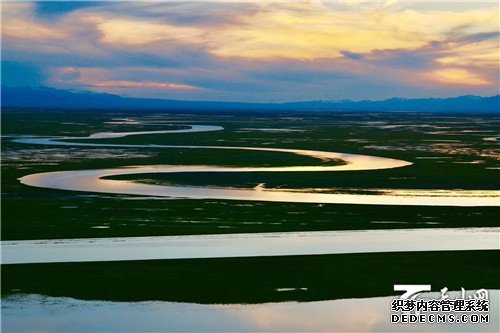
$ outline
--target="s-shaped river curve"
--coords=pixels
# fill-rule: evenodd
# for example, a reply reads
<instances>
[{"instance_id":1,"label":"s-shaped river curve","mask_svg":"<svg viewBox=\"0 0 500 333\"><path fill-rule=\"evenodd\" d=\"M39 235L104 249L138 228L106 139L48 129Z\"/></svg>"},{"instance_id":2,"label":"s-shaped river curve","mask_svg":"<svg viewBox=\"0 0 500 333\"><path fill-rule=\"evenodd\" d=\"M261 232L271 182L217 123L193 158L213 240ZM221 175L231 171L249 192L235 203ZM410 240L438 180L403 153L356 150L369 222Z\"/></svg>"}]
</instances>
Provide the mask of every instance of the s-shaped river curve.
<instances>
[{"instance_id":1,"label":"s-shaped river curve","mask_svg":"<svg viewBox=\"0 0 500 333\"><path fill-rule=\"evenodd\" d=\"M155 173L233 172L324 172L374 170L395 168L409 166L411 162L381 157L353 154L308 150L273 148L217 146L142 145L132 144L108 144L60 141L64 140L80 140L117 138L135 135L202 132L223 130L221 126L189 125L188 129L156 131L130 132L103 132L84 137L21 138L13 140L19 143L68 146L122 148L210 149L264 151L290 153L325 160L343 160L346 164L334 166L249 167L192 166L174 165L153 165L103 169L51 172L28 175L19 179L21 183L31 186L55 189L104 193L176 198L237 200L311 203L357 204L390 205L460 206L498 206L500 202L500 191L456 191L434 190L406 190L390 189L379 195L327 193L318 193L306 190L300 191L255 188L251 189L215 188L188 186L169 186L135 183L130 181L101 179L110 176Z\"/></svg>"},{"instance_id":2,"label":"s-shaped river curve","mask_svg":"<svg viewBox=\"0 0 500 333\"><path fill-rule=\"evenodd\" d=\"M11 264L24 263L164 259L260 256L409 251L464 250L498 249L498 228L468 228L464 229L442 229L346 231L336 231L295 233L207 235L195 236L136 237L109 239L58 240L2 242L2 262ZM34 174L22 177L20 181L27 185L55 189L163 197L178 197L196 199L209 199L366 204L411 205L492 206L498 206L498 191L467 191L467 196L457 191L450 195L443 195L443 191L391 190L389 195L332 194L308 192L295 192L283 190L255 189L211 188L185 186L166 186L142 184L125 181L101 179L106 176L144 173L209 172L245 172L344 171L385 169L408 166L413 163L393 159L371 156L307 150L245 147L204 146L138 145L106 144L65 142L60 140L79 140L123 137L128 135L217 131L224 128L216 126L194 126L184 130L117 133L97 133L85 138L66 137L52 138L19 138L15 142L49 145L131 148L233 149L292 153L322 159L341 159L347 164L336 166L308 166L257 168L228 168L212 166L181 166L155 165L93 170L64 171Z\"/></svg>"}]
</instances>

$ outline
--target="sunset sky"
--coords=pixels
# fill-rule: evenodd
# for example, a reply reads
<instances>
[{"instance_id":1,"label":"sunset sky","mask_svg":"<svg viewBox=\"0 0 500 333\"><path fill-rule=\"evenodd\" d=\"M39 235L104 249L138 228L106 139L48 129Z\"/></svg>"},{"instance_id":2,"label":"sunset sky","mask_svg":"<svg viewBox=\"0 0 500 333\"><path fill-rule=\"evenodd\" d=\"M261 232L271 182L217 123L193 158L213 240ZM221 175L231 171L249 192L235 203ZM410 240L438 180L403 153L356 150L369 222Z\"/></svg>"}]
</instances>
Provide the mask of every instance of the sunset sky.
<instances>
[{"instance_id":1,"label":"sunset sky","mask_svg":"<svg viewBox=\"0 0 500 333\"><path fill-rule=\"evenodd\" d=\"M230 2L22 2L2 2L2 84L12 86L45 86L67 89L114 93L124 96L166 98L170 99L269 102L309 100L368 99L378 100L394 97L448 97L466 94L491 95L499 92L499 5L495 2L427 2L413 3L397 1L375 2L349 1L271 2L236 3Z\"/></svg>"}]
</instances>

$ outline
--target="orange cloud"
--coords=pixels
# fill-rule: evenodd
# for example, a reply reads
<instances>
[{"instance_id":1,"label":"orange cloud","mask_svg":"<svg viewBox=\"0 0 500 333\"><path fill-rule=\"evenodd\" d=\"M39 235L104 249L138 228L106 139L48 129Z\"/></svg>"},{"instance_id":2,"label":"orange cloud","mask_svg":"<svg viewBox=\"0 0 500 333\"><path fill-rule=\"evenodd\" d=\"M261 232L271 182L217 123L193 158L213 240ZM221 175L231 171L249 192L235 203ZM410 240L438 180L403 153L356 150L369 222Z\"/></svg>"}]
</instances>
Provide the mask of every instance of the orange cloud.
<instances>
[{"instance_id":1,"label":"orange cloud","mask_svg":"<svg viewBox=\"0 0 500 333\"><path fill-rule=\"evenodd\" d=\"M138 69L130 68L122 68L118 71L98 68L72 67L63 67L61 68L51 68L52 75L50 81L51 85L58 86L63 86L67 85L76 86L84 86L94 88L114 88L127 89L142 88L154 90L165 90L186 91L199 90L203 88L192 85L174 82L139 80L116 79L118 74L121 77L127 77L127 73L133 73L138 71L142 72L148 70L143 68Z\"/></svg>"},{"instance_id":2,"label":"orange cloud","mask_svg":"<svg viewBox=\"0 0 500 333\"><path fill-rule=\"evenodd\" d=\"M482 41L451 45L448 50L444 52L442 57L436 59L437 63L446 66L481 66L482 68L487 67L498 69L500 57L499 52L499 43L497 38L493 39L485 40Z\"/></svg>"},{"instance_id":3,"label":"orange cloud","mask_svg":"<svg viewBox=\"0 0 500 333\"><path fill-rule=\"evenodd\" d=\"M9 37L13 37L19 39L35 40L40 39L63 39L69 36L66 33L58 29L36 21L33 15L33 4L26 2L3 2L1 10L2 10L2 28L1 30L2 36Z\"/></svg>"},{"instance_id":4,"label":"orange cloud","mask_svg":"<svg viewBox=\"0 0 500 333\"><path fill-rule=\"evenodd\" d=\"M102 42L111 44L132 45L139 45L158 42L163 42L174 41L188 43L199 40L204 31L197 28L178 26L167 24L134 19L115 19L103 18L101 22L96 25L102 34Z\"/></svg>"},{"instance_id":5,"label":"orange cloud","mask_svg":"<svg viewBox=\"0 0 500 333\"><path fill-rule=\"evenodd\" d=\"M221 57L243 57L261 59L274 59L278 58L308 60L341 57L341 50L357 53L369 53L376 50L393 50L398 49L415 50L437 41L446 41L448 31L470 26L474 33L498 31L498 14L496 9L486 9L460 12L442 11L390 10L377 10L377 4L345 11L314 5L303 4L300 10L296 10L296 4L279 4L262 4L262 9L253 16L241 16L238 24L219 32L216 36L212 36L211 52ZM482 49L477 49L478 54Z\"/></svg>"},{"instance_id":6,"label":"orange cloud","mask_svg":"<svg viewBox=\"0 0 500 333\"><path fill-rule=\"evenodd\" d=\"M161 54L161 48L168 48L176 44L188 44L197 46L219 57L246 58L259 60L280 59L312 60L342 57L342 51L365 54L378 50L393 50L397 49L414 50L424 47L432 42L443 42L448 38L447 34L451 31L461 29L464 34L472 33L498 31L498 21L497 8L491 8L457 11L432 10L432 7L420 10L398 6L389 1L390 7L385 3L372 3L361 5L346 4L328 5L317 2L296 3L292 2L254 4L258 9L233 13L230 21L219 24L199 25L180 21L175 24L154 18L139 18L131 16L115 16L109 14L90 12L79 18L86 22L92 22L100 33L102 43L126 47L153 46L150 51ZM480 54L484 51L479 47L475 52Z\"/></svg>"},{"instance_id":7,"label":"orange cloud","mask_svg":"<svg viewBox=\"0 0 500 333\"><path fill-rule=\"evenodd\" d=\"M167 89L180 90L193 90L200 88L195 86L190 85L182 84L167 82L146 82L140 81L142 82L128 81L97 81L95 82L85 82L85 85L96 87L111 87L134 88L138 87L143 88Z\"/></svg>"},{"instance_id":8,"label":"orange cloud","mask_svg":"<svg viewBox=\"0 0 500 333\"><path fill-rule=\"evenodd\" d=\"M162 89L188 95L194 90L201 94L212 88L228 94L245 94L244 88L225 90L232 84L239 87L255 86L284 91L279 84L290 84L301 89L309 83L313 92L324 91L325 96L336 92L335 84L358 81L371 87L385 85L389 87L404 86L432 88L442 87L448 91L491 91L498 82L498 39L491 37L499 31L498 5L456 5L400 3L390 0L386 2L266 2L241 4L226 12L225 5L215 4L202 12L191 15L197 5L180 5L119 2L76 10L49 20L39 17L32 2L4 2L2 10L2 36L7 37L3 45L11 58L17 57L29 63L39 63L49 73L45 83L61 87L89 86L104 91L163 93ZM400 58L390 57L394 54L400 54ZM177 82L195 82L190 85Z\"/></svg>"},{"instance_id":9,"label":"orange cloud","mask_svg":"<svg viewBox=\"0 0 500 333\"><path fill-rule=\"evenodd\" d=\"M438 69L429 73L424 74L425 78L433 81L437 81L445 84L454 85L463 85L478 86L493 85L495 82L491 82L486 78L479 74L465 69L457 68L446 68L442 69Z\"/></svg>"}]
</instances>

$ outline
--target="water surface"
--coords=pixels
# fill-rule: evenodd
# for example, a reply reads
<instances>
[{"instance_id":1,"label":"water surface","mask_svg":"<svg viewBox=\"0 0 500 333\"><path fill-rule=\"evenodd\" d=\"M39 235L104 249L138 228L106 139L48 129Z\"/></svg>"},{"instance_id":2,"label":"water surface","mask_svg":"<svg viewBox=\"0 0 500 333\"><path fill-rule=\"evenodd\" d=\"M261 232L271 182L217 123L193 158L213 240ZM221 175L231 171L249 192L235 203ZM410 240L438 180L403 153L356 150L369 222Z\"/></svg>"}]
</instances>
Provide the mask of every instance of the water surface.
<instances>
[{"instance_id":1,"label":"water surface","mask_svg":"<svg viewBox=\"0 0 500 333\"><path fill-rule=\"evenodd\" d=\"M10 296L2 300L2 331L17 332L150 332L156 331L185 332L232 332L236 331L255 332L269 331L278 332L413 332L499 332L499 302L500 292L496 290L489 290L491 307L489 324L414 324L400 325L390 323L390 302L399 296L338 300L301 303L292 302L280 303L221 305L207 305L187 303L153 302L124 303L100 301L83 301L69 298L51 297L36 295L26 295ZM438 293L421 295L425 297L440 298ZM449 293L454 299L458 293Z\"/></svg>"},{"instance_id":2,"label":"water surface","mask_svg":"<svg viewBox=\"0 0 500 333\"><path fill-rule=\"evenodd\" d=\"M108 176L154 173L179 173L212 172L237 173L246 172L324 172L327 178L328 172L347 171L376 170L404 167L412 165L411 162L382 157L334 152L294 149L250 147L214 146L195 146L115 144L85 143L68 142L63 140L79 140L119 138L134 135L204 132L223 130L221 126L189 125L187 129L133 132L103 132L84 137L34 138L17 138L15 142L34 144L76 146L135 148L202 149L244 150L287 153L311 157L325 161L332 160L341 160L345 164L332 166L255 167L180 166L165 165L143 166L110 169L65 171L34 174L25 176L20 179L21 183L31 186L65 190L134 195L183 198L288 202L349 204L455 206L500 206L500 191L425 190L404 190L392 189L384 193L374 195L362 194L316 193L307 189L300 191L255 188L251 189L213 188L186 186L167 186L136 183L102 178Z\"/></svg>"},{"instance_id":3,"label":"water surface","mask_svg":"<svg viewBox=\"0 0 500 333\"><path fill-rule=\"evenodd\" d=\"M401 229L379 230L302 232L201 235L149 237L101 238L50 240L8 241L2 242L2 264L69 262L109 261L159 259L206 258L271 256L387 252L416 251L478 250L499 249L499 228L457 228L455 229Z\"/></svg>"}]
</instances>

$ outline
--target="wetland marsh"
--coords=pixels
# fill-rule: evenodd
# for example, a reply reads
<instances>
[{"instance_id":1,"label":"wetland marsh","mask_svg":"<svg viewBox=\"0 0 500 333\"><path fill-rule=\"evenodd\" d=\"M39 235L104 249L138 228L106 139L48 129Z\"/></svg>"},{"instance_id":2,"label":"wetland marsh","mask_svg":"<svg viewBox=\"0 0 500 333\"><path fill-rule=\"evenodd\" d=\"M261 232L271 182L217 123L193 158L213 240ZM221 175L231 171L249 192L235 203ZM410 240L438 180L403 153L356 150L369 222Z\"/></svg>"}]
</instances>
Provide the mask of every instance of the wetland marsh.
<instances>
[{"instance_id":1,"label":"wetland marsh","mask_svg":"<svg viewBox=\"0 0 500 333\"><path fill-rule=\"evenodd\" d=\"M320 302L337 302L325 307L347 312L349 302L332 301L354 298L368 307L373 297L395 296L392 285L403 282L448 286L450 290L487 288L498 290L498 237L499 189L495 181L500 166L498 142L492 140L500 122L495 116L478 116L388 113L309 113L307 117L298 112L278 113L193 113L6 110L3 116L2 158L3 162L2 235L3 246L2 289L5 328L23 327L16 314L56 310L55 328L68 318L65 308L75 302L86 311L74 314L84 321L76 330L91 327L84 323L96 305L84 301L93 300L124 313L146 301L181 302L188 308L202 304L228 304L228 308L250 315L257 304L267 307L293 307L308 314ZM215 242L207 249L190 241L197 237ZM204 308L196 310L214 319L213 309ZM202 320L193 330L209 327ZM223 331L237 326L212 326ZM496 318L492 325L482 327L486 330L499 325ZM11 261L17 254L25 261ZM153 306L169 307L170 302ZM304 237L288 238L295 233ZM245 324L246 329L258 327Z\"/></svg>"}]
</instances>

